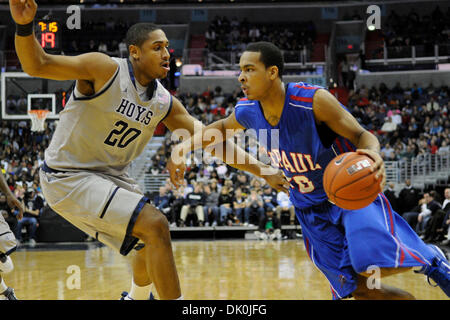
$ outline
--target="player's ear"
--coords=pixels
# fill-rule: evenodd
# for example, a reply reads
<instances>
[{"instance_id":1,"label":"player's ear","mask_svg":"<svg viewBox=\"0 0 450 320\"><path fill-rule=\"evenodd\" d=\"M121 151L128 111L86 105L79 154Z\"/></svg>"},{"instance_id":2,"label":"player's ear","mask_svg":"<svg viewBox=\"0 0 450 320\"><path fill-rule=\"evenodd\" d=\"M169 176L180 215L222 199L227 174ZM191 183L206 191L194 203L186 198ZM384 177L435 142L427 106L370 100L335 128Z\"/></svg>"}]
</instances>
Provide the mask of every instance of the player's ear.
<instances>
[{"instance_id":1,"label":"player's ear","mask_svg":"<svg viewBox=\"0 0 450 320\"><path fill-rule=\"evenodd\" d=\"M279 71L277 66L272 66L270 67L269 68L269 76L271 80L275 80L278 76L278 73Z\"/></svg>"},{"instance_id":2,"label":"player's ear","mask_svg":"<svg viewBox=\"0 0 450 320\"><path fill-rule=\"evenodd\" d=\"M131 57L136 60L139 60L139 49L138 47L134 45L130 45L129 48L130 57Z\"/></svg>"}]
</instances>

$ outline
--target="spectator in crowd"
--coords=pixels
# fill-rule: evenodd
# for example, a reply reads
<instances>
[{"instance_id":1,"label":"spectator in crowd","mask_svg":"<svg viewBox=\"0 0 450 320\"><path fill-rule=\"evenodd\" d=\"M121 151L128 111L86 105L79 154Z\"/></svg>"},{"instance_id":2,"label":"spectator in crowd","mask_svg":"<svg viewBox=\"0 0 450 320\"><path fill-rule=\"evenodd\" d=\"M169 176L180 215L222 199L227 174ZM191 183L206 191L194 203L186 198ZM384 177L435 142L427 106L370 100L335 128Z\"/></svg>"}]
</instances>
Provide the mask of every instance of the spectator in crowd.
<instances>
[{"instance_id":1,"label":"spectator in crowd","mask_svg":"<svg viewBox=\"0 0 450 320\"><path fill-rule=\"evenodd\" d=\"M184 203L184 187L180 187L180 188L173 190L170 203L171 203L171 209L170 213L172 218L172 222L171 226L173 227L178 226L184 226L184 222L182 221L181 220L180 215L181 209Z\"/></svg>"},{"instance_id":2,"label":"spectator in crowd","mask_svg":"<svg viewBox=\"0 0 450 320\"><path fill-rule=\"evenodd\" d=\"M121 39L123 40L118 44L118 48L119 52L121 58L126 58L128 55L128 49L126 44L125 39Z\"/></svg>"},{"instance_id":3,"label":"spectator in crowd","mask_svg":"<svg viewBox=\"0 0 450 320\"><path fill-rule=\"evenodd\" d=\"M443 211L446 213L442 224L442 229L440 232L444 235L446 234L447 238L440 243L443 245L449 245L450 243L450 187L445 189L444 194L445 199L444 199L442 207Z\"/></svg>"},{"instance_id":4,"label":"spectator in crowd","mask_svg":"<svg viewBox=\"0 0 450 320\"><path fill-rule=\"evenodd\" d=\"M440 155L445 155L450 153L450 147L448 143L448 139L444 139L441 144L441 145L438 150L437 154Z\"/></svg>"},{"instance_id":5,"label":"spectator in crowd","mask_svg":"<svg viewBox=\"0 0 450 320\"><path fill-rule=\"evenodd\" d=\"M432 96L431 95L430 101L426 104L426 108L428 112L435 111L439 111L440 107L438 103L436 102L434 97Z\"/></svg>"},{"instance_id":6,"label":"spectator in crowd","mask_svg":"<svg viewBox=\"0 0 450 320\"><path fill-rule=\"evenodd\" d=\"M261 196L258 193L256 189L252 189L249 196L247 197L246 201L245 216L248 217L249 225L258 225L259 223L264 217L265 212L264 211L264 203Z\"/></svg>"},{"instance_id":7,"label":"spectator in crowd","mask_svg":"<svg viewBox=\"0 0 450 320\"><path fill-rule=\"evenodd\" d=\"M242 171L239 171L236 175L234 181L235 179L235 183L236 187L241 189L241 193L242 192L244 197L248 196L250 194L249 187L248 178L246 174Z\"/></svg>"},{"instance_id":8,"label":"spectator in crowd","mask_svg":"<svg viewBox=\"0 0 450 320\"><path fill-rule=\"evenodd\" d=\"M218 201L220 214L220 225L225 225L227 221L229 216L233 213L233 198L228 187L224 185L221 189Z\"/></svg>"},{"instance_id":9,"label":"spectator in crowd","mask_svg":"<svg viewBox=\"0 0 450 320\"><path fill-rule=\"evenodd\" d=\"M166 186L161 186L159 189L159 193L154 199L154 206L160 210L165 215L169 222L174 222L173 218L171 214L170 197L171 196L167 194L167 191Z\"/></svg>"},{"instance_id":10,"label":"spectator in crowd","mask_svg":"<svg viewBox=\"0 0 450 320\"><path fill-rule=\"evenodd\" d=\"M107 44L103 41L100 41L98 48L98 50L96 51L101 52L107 54L109 53Z\"/></svg>"},{"instance_id":11,"label":"spectator in crowd","mask_svg":"<svg viewBox=\"0 0 450 320\"><path fill-rule=\"evenodd\" d=\"M38 217L40 216L41 210L44 206L44 201L42 197L36 193L36 192L33 188L29 188L24 197L25 210L23 218L19 221L17 226L16 233L16 237L20 244L23 241L22 236L22 228L25 227L27 228L28 237L30 246L33 247L36 245L36 231L39 225Z\"/></svg>"},{"instance_id":12,"label":"spectator in crowd","mask_svg":"<svg viewBox=\"0 0 450 320\"><path fill-rule=\"evenodd\" d=\"M205 199L204 214L206 221L205 226L211 225L213 227L217 225L220 220L219 213L219 195L217 191L217 187L213 188L211 183L204 186Z\"/></svg>"},{"instance_id":13,"label":"spectator in crowd","mask_svg":"<svg viewBox=\"0 0 450 320\"><path fill-rule=\"evenodd\" d=\"M268 240L266 239L275 240L273 239L282 240L281 229L281 225L280 221L274 213L273 207L269 207L266 209L266 213L259 222L258 229L255 233L258 238L262 240Z\"/></svg>"},{"instance_id":14,"label":"spectator in crowd","mask_svg":"<svg viewBox=\"0 0 450 320\"><path fill-rule=\"evenodd\" d=\"M418 217L420 213L427 211L426 194L424 194L424 195L418 202L418 204L409 211L404 212L403 217L414 230L417 230Z\"/></svg>"},{"instance_id":15,"label":"spectator in crowd","mask_svg":"<svg viewBox=\"0 0 450 320\"><path fill-rule=\"evenodd\" d=\"M392 121L392 117L390 116L389 116L385 118L385 121L380 130L383 132L389 133L393 132L397 130L397 125L396 123Z\"/></svg>"},{"instance_id":16,"label":"spectator in crowd","mask_svg":"<svg viewBox=\"0 0 450 320\"><path fill-rule=\"evenodd\" d=\"M291 202L288 195L286 193L282 192L278 192L277 197L277 203L276 212L280 220L283 225L288 224L293 225L295 222L295 208Z\"/></svg>"},{"instance_id":17,"label":"spectator in crowd","mask_svg":"<svg viewBox=\"0 0 450 320\"><path fill-rule=\"evenodd\" d=\"M245 215L246 201L246 200L242 193L242 189L239 187L235 190L234 194L233 203L234 212L240 223L244 225L248 225L248 216Z\"/></svg>"},{"instance_id":18,"label":"spectator in crowd","mask_svg":"<svg viewBox=\"0 0 450 320\"><path fill-rule=\"evenodd\" d=\"M88 47L86 51L91 52L97 51L96 45L96 41L92 39L91 39L88 44Z\"/></svg>"},{"instance_id":19,"label":"spectator in crowd","mask_svg":"<svg viewBox=\"0 0 450 320\"><path fill-rule=\"evenodd\" d=\"M270 209L271 207L274 211L278 204L277 201L277 194L269 185L265 185L263 188L263 193L261 196L263 200L265 210L270 207Z\"/></svg>"},{"instance_id":20,"label":"spectator in crowd","mask_svg":"<svg viewBox=\"0 0 450 320\"><path fill-rule=\"evenodd\" d=\"M399 211L398 211L403 217L403 213L412 211L414 207L416 207L420 199L421 199L420 192L417 188L414 188L411 184L411 183L410 179L406 179L405 182L405 187L400 191L399 196L400 202L399 207Z\"/></svg>"},{"instance_id":21,"label":"spectator in crowd","mask_svg":"<svg viewBox=\"0 0 450 320\"><path fill-rule=\"evenodd\" d=\"M203 185L200 183L195 183L193 192L188 193L185 200L184 204L181 209L180 218L182 227L186 224L186 220L190 210L192 209L195 212L199 226L204 226L204 211L203 207L205 203L205 196L203 192Z\"/></svg>"},{"instance_id":22,"label":"spectator in crowd","mask_svg":"<svg viewBox=\"0 0 450 320\"><path fill-rule=\"evenodd\" d=\"M435 215L437 211L441 209L441 205L435 200L436 193L434 190L424 194L424 196L419 202L419 208L416 207L413 212L406 212L404 215L405 220L413 227L423 240L425 237L425 229L427 226L427 224L433 215Z\"/></svg>"},{"instance_id":23,"label":"spectator in crowd","mask_svg":"<svg viewBox=\"0 0 450 320\"><path fill-rule=\"evenodd\" d=\"M346 58L343 58L339 64L340 73L342 78L342 84L344 87L348 87L348 83L349 67L348 63Z\"/></svg>"},{"instance_id":24,"label":"spectator in crowd","mask_svg":"<svg viewBox=\"0 0 450 320\"><path fill-rule=\"evenodd\" d=\"M387 184L388 186L387 190L384 191L385 196L387 197L393 209L397 212L399 212L398 207L399 209L398 202L399 201L395 193L395 184L392 182L391 182Z\"/></svg>"},{"instance_id":25,"label":"spectator in crowd","mask_svg":"<svg viewBox=\"0 0 450 320\"><path fill-rule=\"evenodd\" d=\"M196 181L203 184L204 185L208 184L209 179L208 176L205 175L205 171L207 170L199 170L196 178Z\"/></svg>"},{"instance_id":26,"label":"spectator in crowd","mask_svg":"<svg viewBox=\"0 0 450 320\"><path fill-rule=\"evenodd\" d=\"M437 195L436 191L432 190L424 195L426 205L426 209L424 210L418 215L417 220L418 224L416 229L418 234L420 235L422 239L426 239L426 234L425 234L428 223L432 217L436 215L437 211L441 209L441 205L436 199L436 195Z\"/></svg>"},{"instance_id":27,"label":"spectator in crowd","mask_svg":"<svg viewBox=\"0 0 450 320\"><path fill-rule=\"evenodd\" d=\"M438 209L431 213L430 218L428 222L425 226L423 234L424 242L440 242L444 240L443 228L442 227L446 216L446 212L442 209Z\"/></svg>"}]
</instances>

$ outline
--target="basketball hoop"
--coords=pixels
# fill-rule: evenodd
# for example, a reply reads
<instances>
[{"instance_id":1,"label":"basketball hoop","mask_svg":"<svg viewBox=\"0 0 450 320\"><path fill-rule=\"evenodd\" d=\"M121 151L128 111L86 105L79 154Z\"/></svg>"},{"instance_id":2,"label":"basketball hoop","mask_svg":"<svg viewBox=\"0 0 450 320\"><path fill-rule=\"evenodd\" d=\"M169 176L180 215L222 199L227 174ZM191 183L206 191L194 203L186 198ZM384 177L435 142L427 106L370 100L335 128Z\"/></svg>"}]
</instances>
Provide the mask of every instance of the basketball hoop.
<instances>
[{"instance_id":1,"label":"basketball hoop","mask_svg":"<svg viewBox=\"0 0 450 320\"><path fill-rule=\"evenodd\" d=\"M37 110L30 110L29 109L28 114L32 122L32 124L31 131L36 132L44 131L45 129L44 125L47 117L50 112L51 111L45 110L41 110L35 109Z\"/></svg>"}]
</instances>

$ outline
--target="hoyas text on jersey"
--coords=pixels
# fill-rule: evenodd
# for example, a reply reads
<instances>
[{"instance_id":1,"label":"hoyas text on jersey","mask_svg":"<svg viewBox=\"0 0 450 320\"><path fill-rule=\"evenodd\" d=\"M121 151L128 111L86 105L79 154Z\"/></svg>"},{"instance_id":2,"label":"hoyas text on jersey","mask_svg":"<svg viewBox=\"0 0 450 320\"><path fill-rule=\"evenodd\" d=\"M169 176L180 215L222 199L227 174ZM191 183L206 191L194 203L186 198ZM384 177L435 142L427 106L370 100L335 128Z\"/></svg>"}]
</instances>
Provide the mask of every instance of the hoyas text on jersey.
<instances>
[{"instance_id":1,"label":"hoyas text on jersey","mask_svg":"<svg viewBox=\"0 0 450 320\"><path fill-rule=\"evenodd\" d=\"M121 103L115 111L135 121L138 121L147 125L149 124L153 115L153 112L147 108L142 106L137 105L133 103L126 99L122 99Z\"/></svg>"}]
</instances>

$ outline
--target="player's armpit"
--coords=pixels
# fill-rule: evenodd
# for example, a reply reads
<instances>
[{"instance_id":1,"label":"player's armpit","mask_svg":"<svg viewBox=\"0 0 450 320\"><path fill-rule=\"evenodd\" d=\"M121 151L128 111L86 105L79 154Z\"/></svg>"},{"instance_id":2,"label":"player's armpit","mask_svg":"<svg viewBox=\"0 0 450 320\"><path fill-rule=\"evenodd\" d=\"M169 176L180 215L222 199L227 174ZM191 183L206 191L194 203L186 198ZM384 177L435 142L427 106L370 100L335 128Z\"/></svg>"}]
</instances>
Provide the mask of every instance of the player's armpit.
<instances>
[{"instance_id":1,"label":"player's armpit","mask_svg":"<svg viewBox=\"0 0 450 320\"><path fill-rule=\"evenodd\" d=\"M314 96L313 105L313 110L315 118L319 123L323 122L332 130L337 134L350 140L354 145L358 146L362 130L365 131L353 116L341 106L338 100L329 92L323 89L318 89Z\"/></svg>"}]
</instances>

